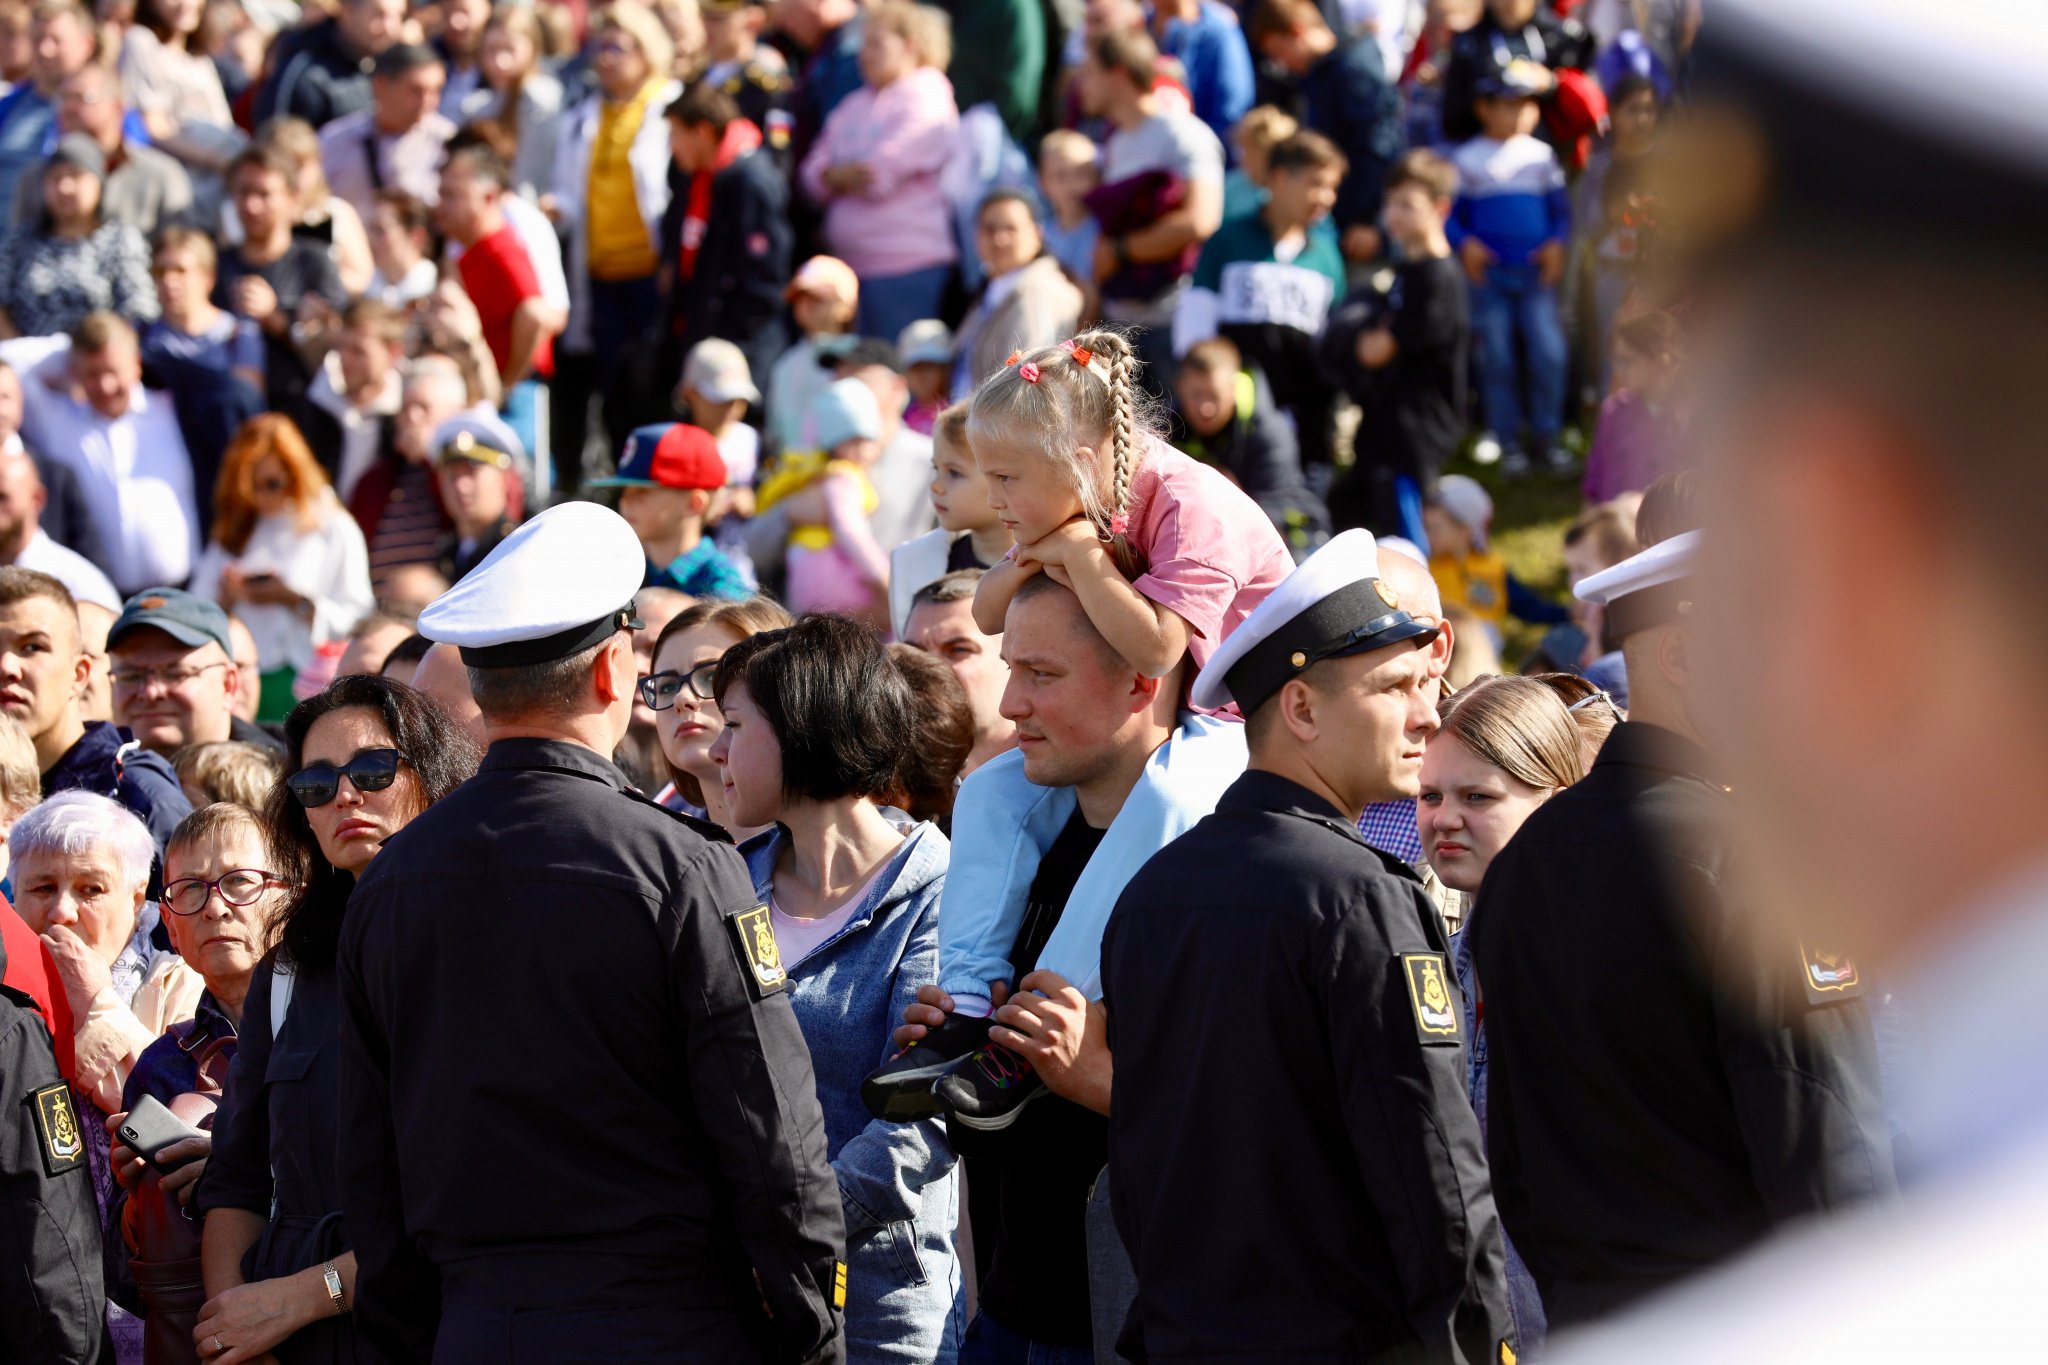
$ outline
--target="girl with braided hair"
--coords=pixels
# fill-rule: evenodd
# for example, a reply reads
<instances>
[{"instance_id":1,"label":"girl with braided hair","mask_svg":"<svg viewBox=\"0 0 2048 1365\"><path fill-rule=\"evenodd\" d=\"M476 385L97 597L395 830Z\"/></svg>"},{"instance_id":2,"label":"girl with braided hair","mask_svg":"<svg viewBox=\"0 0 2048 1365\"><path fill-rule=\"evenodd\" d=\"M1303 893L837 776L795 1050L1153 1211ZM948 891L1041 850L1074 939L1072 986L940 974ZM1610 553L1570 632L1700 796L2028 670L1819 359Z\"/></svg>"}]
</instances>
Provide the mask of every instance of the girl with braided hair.
<instances>
[{"instance_id":1,"label":"girl with braided hair","mask_svg":"<svg viewBox=\"0 0 2048 1365\"><path fill-rule=\"evenodd\" d=\"M1117 331L1098 330L1022 355L982 382L972 400L967 429L989 502L1017 544L982 580L973 603L976 622L987 634L1001 633L1012 598L1037 574L1072 591L1101 640L1139 674L1180 688L1193 672L1175 677L1185 658L1198 670L1219 642L1293 569L1291 556L1266 514L1225 475L1168 446L1155 432L1130 342ZM1005 1127L1028 1097L1044 1093L1030 1069L987 1040L994 984L1017 979L1010 955L1022 927L1033 876L1078 807L1072 788L1037 786L1027 779L1023 754L1012 751L977 769L961 787L954 810L955 843L965 852L950 876L940 911L940 988L951 997L949 1021L873 1076L863 1094L885 1118L943 1110L971 1127ZM1075 886L1036 967L1058 974L1092 1000L1101 998L1098 958L1103 928L1125 883L1151 856L1209 812L1247 762L1238 716L1183 714L1172 739L1156 752Z\"/></svg>"}]
</instances>

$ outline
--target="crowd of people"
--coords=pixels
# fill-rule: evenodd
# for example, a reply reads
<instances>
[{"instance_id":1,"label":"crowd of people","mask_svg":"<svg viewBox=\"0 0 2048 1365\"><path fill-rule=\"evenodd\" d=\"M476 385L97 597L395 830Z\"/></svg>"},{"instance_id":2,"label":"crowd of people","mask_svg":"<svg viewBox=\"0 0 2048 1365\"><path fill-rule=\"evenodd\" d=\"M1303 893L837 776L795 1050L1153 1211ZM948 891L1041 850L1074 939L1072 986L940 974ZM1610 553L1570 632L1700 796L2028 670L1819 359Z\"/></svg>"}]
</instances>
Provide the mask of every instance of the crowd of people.
<instances>
[{"instance_id":1,"label":"crowd of people","mask_svg":"<svg viewBox=\"0 0 2048 1365\"><path fill-rule=\"evenodd\" d=\"M1956 968L1912 979L1911 880L1848 879L1891 917L1870 934L1786 863L1789 838L1854 856L1784 722L1748 720L1740 627L1771 555L1809 621L1870 614L1836 562L1873 527L1912 538L1922 573L1873 569L1898 609L1977 570L1907 514L1921 455L1855 405L1870 374L1967 385L1936 345L2002 372L1969 318L2020 319L2025 303L1923 261L1924 337L1869 340L1831 371L1815 317L1857 318L1899 210L1815 131L1872 114L1783 75L1787 18L1732 0L1720 66L1695 62L1696 0L505 0L0 0L0 892L0 1073L18 1110L0 1138L10 1281L0 1288L0 1357L27 1362L700 1361L1525 1360L1631 1347L1627 1312L1783 1233L1976 1168L1915 1012L1955 996ZM1895 628L1797 632L1780 613L1774 678L1803 703L1845 702L1804 722L1849 770L1909 691L1862 649ZM1528 486L1579 501L1561 537L1569 601L1522 582L1495 540L1495 507ZM1986 154L1952 170L1959 202L2039 184ZM1769 155L1809 177L1765 213ZM1841 385L1835 408L1786 402L1773 384ZM1714 73L1764 113L1716 119ZM1714 346L1717 413L1688 398ZM1974 511L2026 500L2004 472ZM1987 250L2037 249L2021 222Z\"/></svg>"}]
</instances>

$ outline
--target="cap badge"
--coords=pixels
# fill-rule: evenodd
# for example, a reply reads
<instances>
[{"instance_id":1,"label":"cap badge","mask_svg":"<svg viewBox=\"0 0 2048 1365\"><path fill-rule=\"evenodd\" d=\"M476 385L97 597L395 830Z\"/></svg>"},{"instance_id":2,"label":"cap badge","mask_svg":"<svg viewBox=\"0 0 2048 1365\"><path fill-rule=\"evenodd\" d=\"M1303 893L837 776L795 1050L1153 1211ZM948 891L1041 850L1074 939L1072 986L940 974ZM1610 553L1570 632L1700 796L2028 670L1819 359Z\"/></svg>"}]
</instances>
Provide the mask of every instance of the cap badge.
<instances>
[{"instance_id":1,"label":"cap badge","mask_svg":"<svg viewBox=\"0 0 2048 1365\"><path fill-rule=\"evenodd\" d=\"M1373 583L1375 591L1389 609L1399 609L1399 604L1398 594L1382 579L1374 578Z\"/></svg>"},{"instance_id":2,"label":"cap badge","mask_svg":"<svg viewBox=\"0 0 2048 1365\"><path fill-rule=\"evenodd\" d=\"M468 430L456 432L451 441L452 448L458 451L466 452L474 448L477 443L474 434Z\"/></svg>"},{"instance_id":3,"label":"cap badge","mask_svg":"<svg viewBox=\"0 0 2048 1365\"><path fill-rule=\"evenodd\" d=\"M168 605L167 599L160 596L151 596L139 600L136 604L142 610L156 610L161 609Z\"/></svg>"}]
</instances>

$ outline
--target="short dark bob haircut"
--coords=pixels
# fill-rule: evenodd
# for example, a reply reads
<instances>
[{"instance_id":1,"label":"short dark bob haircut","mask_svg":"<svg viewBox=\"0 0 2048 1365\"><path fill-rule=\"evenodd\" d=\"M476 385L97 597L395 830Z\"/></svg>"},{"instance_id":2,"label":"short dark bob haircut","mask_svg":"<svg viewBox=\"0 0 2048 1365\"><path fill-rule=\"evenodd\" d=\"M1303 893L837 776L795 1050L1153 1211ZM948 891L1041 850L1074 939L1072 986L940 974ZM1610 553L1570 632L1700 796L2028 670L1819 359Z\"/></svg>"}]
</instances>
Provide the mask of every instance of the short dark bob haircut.
<instances>
[{"instance_id":1,"label":"short dark bob haircut","mask_svg":"<svg viewBox=\"0 0 2048 1365\"><path fill-rule=\"evenodd\" d=\"M356 674L340 677L321 692L297 705L285 721L288 775L304 767L305 739L319 719L342 710L363 709L376 715L407 764L400 777L410 774L416 806L409 819L440 800L476 772L481 753L466 729L453 721L434 699L395 680L376 675ZM332 963L338 945L343 914L355 878L329 864L314 836L305 811L281 780L273 787L262 818L268 829L274 872L297 887L267 928L285 958L304 969L318 969Z\"/></svg>"},{"instance_id":2,"label":"short dark bob haircut","mask_svg":"<svg viewBox=\"0 0 2048 1365\"><path fill-rule=\"evenodd\" d=\"M875 630L839 616L806 614L789 628L756 634L736 644L721 658L713 689L721 706L730 688L742 685L777 735L782 751L782 788L787 799L821 801L891 794L915 723L910 689Z\"/></svg>"}]
</instances>

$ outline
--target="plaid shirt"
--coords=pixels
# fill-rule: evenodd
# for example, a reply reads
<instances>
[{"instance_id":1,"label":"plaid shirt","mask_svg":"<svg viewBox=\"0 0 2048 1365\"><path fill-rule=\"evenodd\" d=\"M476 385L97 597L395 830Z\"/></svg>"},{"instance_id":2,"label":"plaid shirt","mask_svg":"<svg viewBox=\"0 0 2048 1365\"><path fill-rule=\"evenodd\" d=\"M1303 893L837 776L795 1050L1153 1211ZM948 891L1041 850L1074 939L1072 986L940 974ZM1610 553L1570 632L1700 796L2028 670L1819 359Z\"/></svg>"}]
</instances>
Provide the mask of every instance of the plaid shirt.
<instances>
[{"instance_id":1,"label":"plaid shirt","mask_svg":"<svg viewBox=\"0 0 2048 1365\"><path fill-rule=\"evenodd\" d=\"M1358 826L1361 835L1369 845L1411 864L1419 863L1424 855L1417 825L1415 800L1409 799L1371 804L1365 807Z\"/></svg>"}]
</instances>

